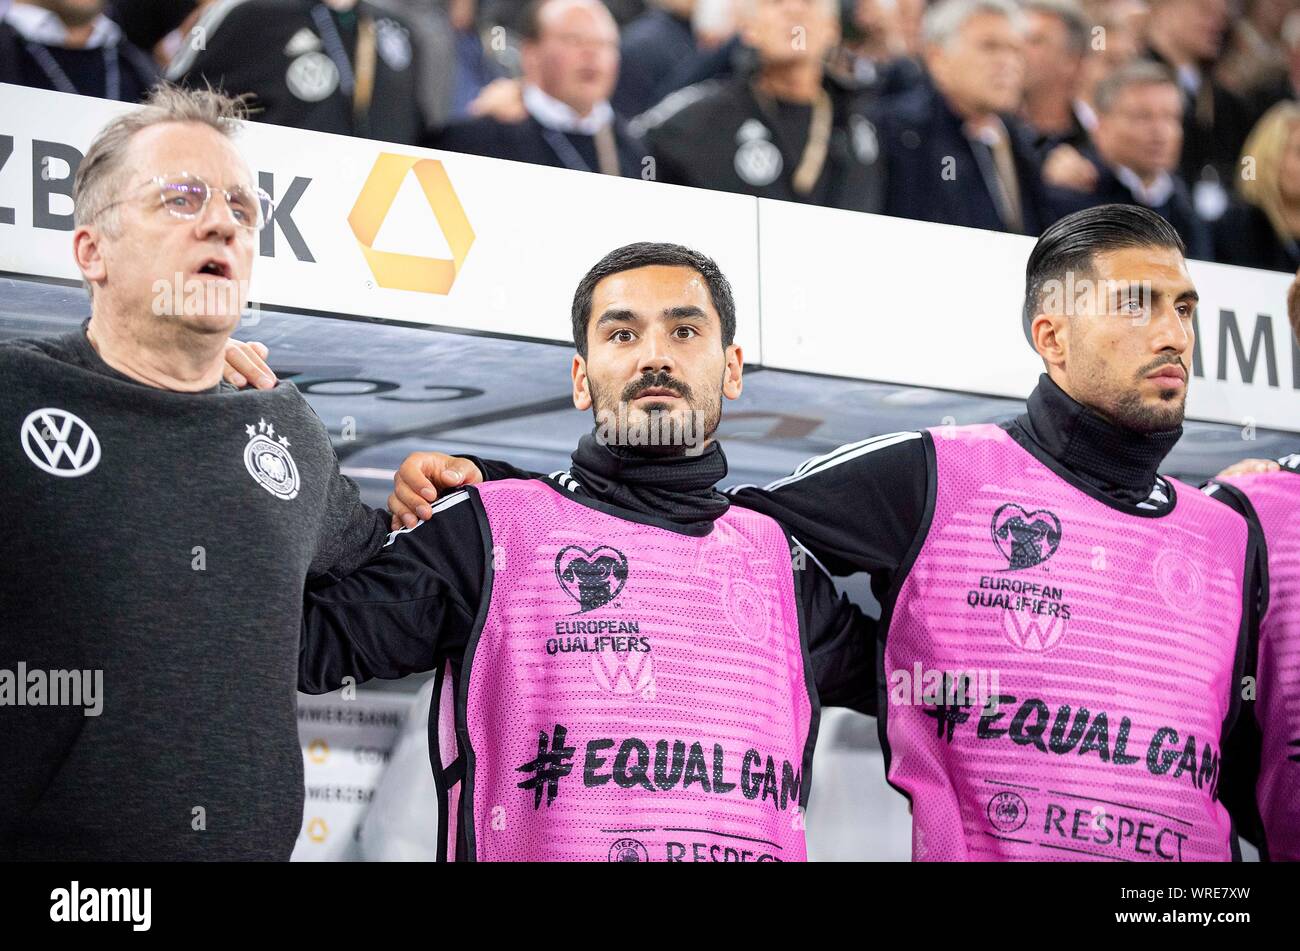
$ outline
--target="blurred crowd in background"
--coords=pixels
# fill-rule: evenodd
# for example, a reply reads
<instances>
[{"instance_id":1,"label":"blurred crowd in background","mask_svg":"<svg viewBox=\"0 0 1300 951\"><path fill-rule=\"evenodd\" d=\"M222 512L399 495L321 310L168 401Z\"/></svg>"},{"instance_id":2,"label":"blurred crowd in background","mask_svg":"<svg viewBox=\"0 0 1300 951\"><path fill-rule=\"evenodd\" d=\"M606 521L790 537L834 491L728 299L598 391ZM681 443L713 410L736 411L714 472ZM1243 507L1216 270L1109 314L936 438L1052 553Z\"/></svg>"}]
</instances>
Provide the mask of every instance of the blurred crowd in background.
<instances>
[{"instance_id":1,"label":"blurred crowd in background","mask_svg":"<svg viewBox=\"0 0 1300 951\"><path fill-rule=\"evenodd\" d=\"M1061 215L1096 204L1123 202L1150 206L1177 227L1194 258L1293 272L1300 262L1300 0L539 0L0 0L0 81L135 102L160 78L248 95L257 119L293 127L970 227L1035 235Z\"/></svg>"}]
</instances>

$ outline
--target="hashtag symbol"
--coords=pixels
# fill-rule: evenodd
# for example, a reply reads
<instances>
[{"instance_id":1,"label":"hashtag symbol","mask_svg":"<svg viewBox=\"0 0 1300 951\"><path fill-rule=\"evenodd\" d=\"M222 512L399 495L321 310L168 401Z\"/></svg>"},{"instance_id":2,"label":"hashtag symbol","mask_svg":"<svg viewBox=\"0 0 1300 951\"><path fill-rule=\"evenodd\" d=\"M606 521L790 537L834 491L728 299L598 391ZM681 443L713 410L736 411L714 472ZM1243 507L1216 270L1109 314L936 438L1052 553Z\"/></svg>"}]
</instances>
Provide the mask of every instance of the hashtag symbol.
<instances>
[{"instance_id":1,"label":"hashtag symbol","mask_svg":"<svg viewBox=\"0 0 1300 951\"><path fill-rule=\"evenodd\" d=\"M955 685L953 678L945 673L943 683L943 694L936 706L924 709L924 714L936 719L937 737L946 737L946 742L951 743L956 725L969 721L971 702L956 702L957 694L954 689ZM969 688L969 677L965 677L966 687ZM970 697L968 689L962 696Z\"/></svg>"},{"instance_id":2,"label":"hashtag symbol","mask_svg":"<svg viewBox=\"0 0 1300 951\"><path fill-rule=\"evenodd\" d=\"M519 788L534 791L534 809L539 809L545 791L547 807L552 804L558 793L558 780L569 775L573 768L572 758L576 748L563 745L567 735L566 727L557 724L554 729L554 740L552 746L545 730L539 733L537 758L517 768L518 772L533 773L529 778L517 784Z\"/></svg>"}]
</instances>

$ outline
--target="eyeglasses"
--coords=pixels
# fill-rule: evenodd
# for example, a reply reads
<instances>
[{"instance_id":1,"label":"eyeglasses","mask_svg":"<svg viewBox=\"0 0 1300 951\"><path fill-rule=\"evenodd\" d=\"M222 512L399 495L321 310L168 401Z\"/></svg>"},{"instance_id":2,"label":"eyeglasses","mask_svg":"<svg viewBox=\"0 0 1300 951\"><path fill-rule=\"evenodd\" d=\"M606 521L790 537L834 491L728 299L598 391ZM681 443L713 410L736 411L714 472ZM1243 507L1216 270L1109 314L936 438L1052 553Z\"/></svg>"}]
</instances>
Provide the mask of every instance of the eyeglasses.
<instances>
[{"instance_id":1,"label":"eyeglasses","mask_svg":"<svg viewBox=\"0 0 1300 951\"><path fill-rule=\"evenodd\" d=\"M214 188L199 176L186 172L167 175L155 177L140 185L151 184L157 187L160 205L173 217L188 220L197 219L204 211L214 191L223 195L234 221L239 227L254 232L261 231L271 218L275 203L261 187L252 192L240 185L230 189ZM93 217L129 199L122 199L104 206Z\"/></svg>"}]
</instances>

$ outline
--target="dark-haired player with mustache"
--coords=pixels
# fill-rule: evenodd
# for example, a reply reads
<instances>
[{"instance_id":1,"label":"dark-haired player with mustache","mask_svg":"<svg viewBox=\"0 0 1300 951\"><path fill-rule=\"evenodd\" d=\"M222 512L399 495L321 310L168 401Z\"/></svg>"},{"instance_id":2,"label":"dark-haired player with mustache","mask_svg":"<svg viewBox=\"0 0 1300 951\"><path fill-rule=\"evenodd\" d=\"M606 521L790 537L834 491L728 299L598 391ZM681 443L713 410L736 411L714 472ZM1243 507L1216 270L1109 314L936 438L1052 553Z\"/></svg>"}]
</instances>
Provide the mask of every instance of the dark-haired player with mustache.
<instances>
[{"instance_id":1,"label":"dark-haired player with mustache","mask_svg":"<svg viewBox=\"0 0 1300 951\"><path fill-rule=\"evenodd\" d=\"M765 488L734 489L733 501L778 518L836 575L867 571L883 610L878 632L879 726L889 780L913 805L913 857L926 860L1057 859L1152 861L1227 860L1238 856L1232 818L1217 796L1224 743L1236 722L1259 604L1263 548L1257 524L1157 470L1181 434L1197 298L1179 236L1164 219L1142 207L1110 205L1071 214L1043 232L1028 261L1024 320L1046 369L1021 416L1001 425L947 427L873 437L815 458ZM408 462L389 508L402 516L413 491L427 490ZM916 676L941 678L947 689L917 699Z\"/></svg>"},{"instance_id":2,"label":"dark-haired player with mustache","mask_svg":"<svg viewBox=\"0 0 1300 951\"><path fill-rule=\"evenodd\" d=\"M871 710L875 700L872 623L836 592L828 577L770 517L734 505L714 487L728 469L715 432L724 399L740 396L743 364L730 285L710 258L673 244L636 244L617 249L595 265L578 286L572 309L576 353L572 366L574 405L596 415L596 430L581 440L569 470L544 478L512 478L468 488L437 500L418 525L394 531L379 557L339 581L306 593L300 675L301 689L321 693L355 680L437 670L429 740L439 808L440 858L474 860L798 861L806 857L801 809L807 802L820 703Z\"/></svg>"}]
</instances>

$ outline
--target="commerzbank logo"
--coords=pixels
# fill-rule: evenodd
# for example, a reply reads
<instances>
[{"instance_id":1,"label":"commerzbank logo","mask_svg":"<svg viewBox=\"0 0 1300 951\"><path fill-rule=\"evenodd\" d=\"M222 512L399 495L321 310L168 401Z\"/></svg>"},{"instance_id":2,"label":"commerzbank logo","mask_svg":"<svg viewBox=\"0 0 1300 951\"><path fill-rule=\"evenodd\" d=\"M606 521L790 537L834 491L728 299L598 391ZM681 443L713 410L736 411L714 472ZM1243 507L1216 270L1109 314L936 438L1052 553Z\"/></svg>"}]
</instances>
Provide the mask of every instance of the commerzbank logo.
<instances>
[{"instance_id":1,"label":"commerzbank logo","mask_svg":"<svg viewBox=\"0 0 1300 951\"><path fill-rule=\"evenodd\" d=\"M394 289L444 295L449 293L475 239L473 230L441 161L391 153L380 153L348 217L349 224L378 286ZM452 255L450 259L430 257L378 250L373 246L381 227L393 206L408 172L413 174L437 221Z\"/></svg>"}]
</instances>

